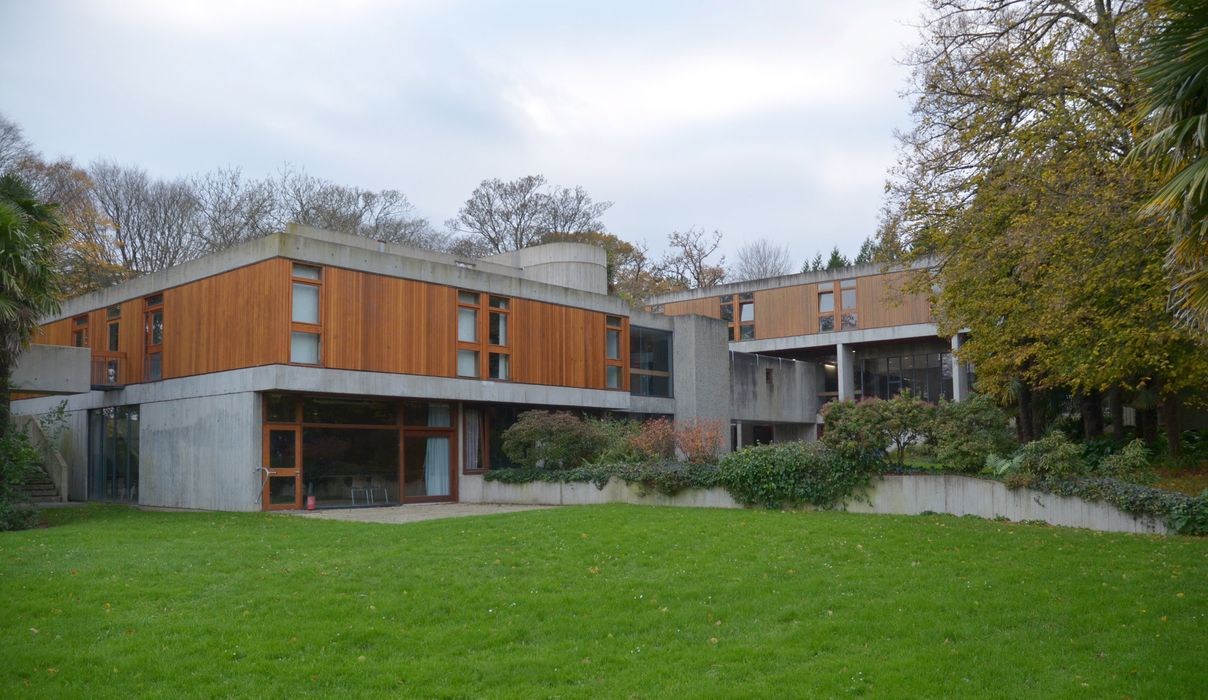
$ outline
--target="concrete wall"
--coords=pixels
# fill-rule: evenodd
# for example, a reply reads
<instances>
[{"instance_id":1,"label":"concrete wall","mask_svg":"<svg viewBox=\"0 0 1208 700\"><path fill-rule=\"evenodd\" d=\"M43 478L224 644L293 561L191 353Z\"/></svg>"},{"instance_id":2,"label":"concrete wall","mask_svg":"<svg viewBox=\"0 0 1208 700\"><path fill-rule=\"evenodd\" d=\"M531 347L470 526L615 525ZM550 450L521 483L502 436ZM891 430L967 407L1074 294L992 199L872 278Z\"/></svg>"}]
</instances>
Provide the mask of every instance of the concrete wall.
<instances>
[{"instance_id":1,"label":"concrete wall","mask_svg":"<svg viewBox=\"0 0 1208 700\"><path fill-rule=\"evenodd\" d=\"M260 510L261 403L252 392L144 404L140 408L140 428L139 501L141 505L235 511Z\"/></svg>"},{"instance_id":2,"label":"concrete wall","mask_svg":"<svg viewBox=\"0 0 1208 700\"><path fill-rule=\"evenodd\" d=\"M571 242L555 242L486 257L482 260L519 268L526 279L598 294L608 294L607 273L607 255L603 249L593 245Z\"/></svg>"},{"instance_id":3,"label":"concrete wall","mask_svg":"<svg viewBox=\"0 0 1208 700\"><path fill-rule=\"evenodd\" d=\"M874 482L865 501L851 500L844 509L849 512L912 515L928 512L978 516L985 518L1004 517L1013 521L1034 520L1062 526L1086 528L1099 531L1166 534L1168 530L1163 523L1130 515L1109 504L1053 495L1026 489L1012 491L996 481L959 476L893 475ZM672 497L646 492L613 477L602 491L590 483L551 483L507 484L483 481L480 486L464 491L462 501L514 504L575 505L618 503L696 507L742 508L723 488L686 490Z\"/></svg>"},{"instance_id":4,"label":"concrete wall","mask_svg":"<svg viewBox=\"0 0 1208 700\"><path fill-rule=\"evenodd\" d=\"M675 397L675 417L677 421L694 418L715 419L728 426L731 418L730 373L729 355L726 337L727 325L722 321L694 315L673 317L673 393Z\"/></svg>"},{"instance_id":5,"label":"concrete wall","mask_svg":"<svg viewBox=\"0 0 1208 700\"><path fill-rule=\"evenodd\" d=\"M731 351L729 356L731 417L739 421L800 423L813 422L818 411L817 380L812 363ZM767 380L771 371L771 383Z\"/></svg>"},{"instance_id":6,"label":"concrete wall","mask_svg":"<svg viewBox=\"0 0 1208 700\"><path fill-rule=\"evenodd\" d=\"M91 387L91 351L87 348L67 347L35 344L30 346L19 356L11 377L11 385L14 390L21 391L56 393L76 393L89 391Z\"/></svg>"}]
</instances>

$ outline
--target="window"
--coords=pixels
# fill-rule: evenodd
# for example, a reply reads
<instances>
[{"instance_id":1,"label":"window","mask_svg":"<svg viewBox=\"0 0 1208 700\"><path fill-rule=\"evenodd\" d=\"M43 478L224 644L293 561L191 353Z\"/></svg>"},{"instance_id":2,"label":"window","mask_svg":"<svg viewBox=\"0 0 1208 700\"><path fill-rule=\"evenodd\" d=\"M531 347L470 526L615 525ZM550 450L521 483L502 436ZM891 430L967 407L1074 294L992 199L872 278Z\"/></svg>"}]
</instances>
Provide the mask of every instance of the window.
<instances>
[{"instance_id":1,"label":"window","mask_svg":"<svg viewBox=\"0 0 1208 700\"><path fill-rule=\"evenodd\" d=\"M841 330L849 330L857 328L857 315L856 311L857 303L856 279L840 280L841 322Z\"/></svg>"},{"instance_id":2,"label":"window","mask_svg":"<svg viewBox=\"0 0 1208 700\"><path fill-rule=\"evenodd\" d=\"M833 331L835 327L834 306L834 291L821 291L818 295L819 331L822 332Z\"/></svg>"},{"instance_id":3,"label":"window","mask_svg":"<svg viewBox=\"0 0 1208 700\"><path fill-rule=\"evenodd\" d=\"M619 316L605 316L605 387L616 390L624 389L624 367L621 349L625 323L625 319Z\"/></svg>"},{"instance_id":4,"label":"window","mask_svg":"<svg viewBox=\"0 0 1208 700\"><path fill-rule=\"evenodd\" d=\"M110 352L118 352L120 345L120 322L121 310L120 306L109 306L106 313L107 317L107 350Z\"/></svg>"},{"instance_id":5,"label":"window","mask_svg":"<svg viewBox=\"0 0 1208 700\"><path fill-rule=\"evenodd\" d=\"M139 405L130 405L105 408L89 411L89 431L88 488L87 497L91 500L101 500L139 502Z\"/></svg>"},{"instance_id":6,"label":"window","mask_svg":"<svg viewBox=\"0 0 1208 700\"><path fill-rule=\"evenodd\" d=\"M89 347L88 320L88 316L81 316L73 319L73 345L80 348Z\"/></svg>"},{"instance_id":7,"label":"window","mask_svg":"<svg viewBox=\"0 0 1208 700\"><path fill-rule=\"evenodd\" d=\"M463 472L472 473L486 471L489 465L489 458L487 452L487 432L484 412L480 408L474 407L466 407L462 409L463 423Z\"/></svg>"},{"instance_id":8,"label":"window","mask_svg":"<svg viewBox=\"0 0 1208 700\"><path fill-rule=\"evenodd\" d=\"M638 327L630 327L630 394L641 396L672 397L672 332Z\"/></svg>"},{"instance_id":9,"label":"window","mask_svg":"<svg viewBox=\"0 0 1208 700\"><path fill-rule=\"evenodd\" d=\"M749 340L755 338L755 308L753 292L746 292L735 295L724 295L720 297L720 318L729 325L727 336L730 341L739 340Z\"/></svg>"},{"instance_id":10,"label":"window","mask_svg":"<svg viewBox=\"0 0 1208 700\"><path fill-rule=\"evenodd\" d=\"M291 322L290 363L301 364L318 365L322 364L322 317L321 304L322 282L322 267L293 263L291 273L292 295Z\"/></svg>"},{"instance_id":11,"label":"window","mask_svg":"<svg viewBox=\"0 0 1208 700\"><path fill-rule=\"evenodd\" d=\"M157 381L163 378L163 369L162 355L165 329L164 322L164 299L162 294L157 294L144 299L144 378L148 381Z\"/></svg>"},{"instance_id":12,"label":"window","mask_svg":"<svg viewBox=\"0 0 1208 700\"><path fill-rule=\"evenodd\" d=\"M488 295L485 310L482 305L482 293L460 290L457 294L457 376L471 378L486 377L493 380L510 381L511 327L510 320L511 300L507 297Z\"/></svg>"}]
</instances>

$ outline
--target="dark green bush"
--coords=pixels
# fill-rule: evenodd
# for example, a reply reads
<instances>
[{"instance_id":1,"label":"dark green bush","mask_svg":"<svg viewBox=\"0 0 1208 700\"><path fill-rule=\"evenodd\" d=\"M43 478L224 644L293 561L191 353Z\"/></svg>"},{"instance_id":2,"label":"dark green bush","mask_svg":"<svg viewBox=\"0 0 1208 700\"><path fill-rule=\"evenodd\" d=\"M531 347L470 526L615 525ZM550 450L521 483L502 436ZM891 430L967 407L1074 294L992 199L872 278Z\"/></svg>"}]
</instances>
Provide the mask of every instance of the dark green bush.
<instances>
[{"instance_id":1,"label":"dark green bush","mask_svg":"<svg viewBox=\"0 0 1208 700\"><path fill-rule=\"evenodd\" d=\"M608 438L594 423L567 412L552 412L536 410L520 414L517 421L503 433L503 451L508 458L523 467L553 469L571 469L579 466L587 459L600 452L608 444Z\"/></svg>"},{"instance_id":2,"label":"dark green bush","mask_svg":"<svg viewBox=\"0 0 1208 700\"><path fill-rule=\"evenodd\" d=\"M614 463L586 464L575 469L555 470L524 468L490 471L484 476L485 480L513 484L537 482L589 482L601 489L606 486L610 478L616 477L628 483L638 485L645 491L655 491L671 496L687 488L710 488L718 485L718 466L709 464L696 464L668 461L645 463Z\"/></svg>"},{"instance_id":3,"label":"dark green bush","mask_svg":"<svg viewBox=\"0 0 1208 700\"><path fill-rule=\"evenodd\" d=\"M592 462L611 463L634 462L641 460L642 454L633 443L642 428L641 423L632 420L612 418L588 418L587 421L600 436L600 446L597 452L586 457Z\"/></svg>"},{"instance_id":4,"label":"dark green bush","mask_svg":"<svg viewBox=\"0 0 1208 700\"><path fill-rule=\"evenodd\" d=\"M868 484L879 462L854 460L837 450L816 442L787 442L752 447L724 456L720 462L718 480L734 498L745 505L772 508L795 507L810 505L825 508L833 507Z\"/></svg>"},{"instance_id":5,"label":"dark green bush","mask_svg":"<svg viewBox=\"0 0 1208 700\"><path fill-rule=\"evenodd\" d=\"M20 487L26 483L38 472L41 464L41 456L33 446L25 433L15 428L10 428L0 440L0 531L27 529L35 525L38 518L37 511L30 505Z\"/></svg>"},{"instance_id":6,"label":"dark green bush","mask_svg":"<svg viewBox=\"0 0 1208 700\"><path fill-rule=\"evenodd\" d=\"M1088 466L1083 456L1082 448L1078 444L1074 443L1061 431L1052 431L1041 439L1028 443L1021 447L1014 458L1012 467L1006 475L1004 480L1009 487L1028 486L1034 482L1050 480L1068 480L1087 474Z\"/></svg>"},{"instance_id":7,"label":"dark green bush","mask_svg":"<svg viewBox=\"0 0 1208 700\"><path fill-rule=\"evenodd\" d=\"M1150 460L1150 454L1143 441L1138 439L1130 442L1120 451L1106 456L1093 468L1092 473L1097 476L1133 483L1151 483L1156 481L1156 474L1153 469Z\"/></svg>"},{"instance_id":8,"label":"dark green bush","mask_svg":"<svg viewBox=\"0 0 1208 700\"><path fill-rule=\"evenodd\" d=\"M965 472L977 472L985 465L987 457L992 454L1009 454L1016 446L1014 432L1006 415L989 396L976 394L963 401L953 402L942 401L937 409L933 432L935 443L935 459L945 467Z\"/></svg>"},{"instance_id":9,"label":"dark green bush","mask_svg":"<svg viewBox=\"0 0 1208 700\"><path fill-rule=\"evenodd\" d=\"M858 403L853 401L830 402L823 407L824 429L821 442L836 453L853 462L870 465L882 463L890 440L884 421L884 414L879 410L878 399L868 399Z\"/></svg>"}]
</instances>

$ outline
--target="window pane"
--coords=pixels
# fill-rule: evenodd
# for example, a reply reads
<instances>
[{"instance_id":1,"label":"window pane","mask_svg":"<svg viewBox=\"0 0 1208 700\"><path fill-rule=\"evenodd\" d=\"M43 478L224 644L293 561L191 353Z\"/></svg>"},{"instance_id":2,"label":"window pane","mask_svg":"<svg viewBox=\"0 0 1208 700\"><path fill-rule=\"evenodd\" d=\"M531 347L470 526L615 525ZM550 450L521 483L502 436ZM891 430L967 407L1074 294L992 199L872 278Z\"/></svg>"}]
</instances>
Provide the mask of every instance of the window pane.
<instances>
[{"instance_id":1,"label":"window pane","mask_svg":"<svg viewBox=\"0 0 1208 700\"><path fill-rule=\"evenodd\" d=\"M153 346L162 344L164 327L163 322L163 311L156 311L151 315L150 342Z\"/></svg>"},{"instance_id":2,"label":"window pane","mask_svg":"<svg viewBox=\"0 0 1208 700\"><path fill-rule=\"evenodd\" d=\"M318 324L320 320L319 302L320 288L316 285L301 283L293 283L293 299L292 320L299 323Z\"/></svg>"},{"instance_id":3,"label":"window pane","mask_svg":"<svg viewBox=\"0 0 1208 700\"><path fill-rule=\"evenodd\" d=\"M458 308L458 340L462 342L477 342L477 310L466 308Z\"/></svg>"},{"instance_id":4,"label":"window pane","mask_svg":"<svg viewBox=\"0 0 1208 700\"><path fill-rule=\"evenodd\" d=\"M729 326L727 329L728 340L732 341L735 340L735 332L733 326Z\"/></svg>"},{"instance_id":5,"label":"window pane","mask_svg":"<svg viewBox=\"0 0 1208 700\"><path fill-rule=\"evenodd\" d=\"M606 325L612 327L622 327L622 321L621 317L615 316L606 316Z\"/></svg>"},{"instance_id":6,"label":"window pane","mask_svg":"<svg viewBox=\"0 0 1208 700\"><path fill-rule=\"evenodd\" d=\"M608 366L607 368L606 381L607 379L606 386L610 389L619 389L621 386L621 368L618 366Z\"/></svg>"},{"instance_id":7,"label":"window pane","mask_svg":"<svg viewBox=\"0 0 1208 700\"><path fill-rule=\"evenodd\" d=\"M833 314L819 317L819 328L820 332L834 331L834 319Z\"/></svg>"},{"instance_id":8,"label":"window pane","mask_svg":"<svg viewBox=\"0 0 1208 700\"><path fill-rule=\"evenodd\" d=\"M857 325L857 315L854 313L849 312L841 314L841 328L844 330L856 329Z\"/></svg>"},{"instance_id":9,"label":"window pane","mask_svg":"<svg viewBox=\"0 0 1208 700\"><path fill-rule=\"evenodd\" d=\"M304 399L303 421L309 423L367 425L393 425L397 422L395 404L385 401L317 397Z\"/></svg>"},{"instance_id":10,"label":"window pane","mask_svg":"<svg viewBox=\"0 0 1208 700\"><path fill-rule=\"evenodd\" d=\"M469 471L483 469L482 458L482 415L480 409L467 407L463 409L464 421L463 460L464 470Z\"/></svg>"},{"instance_id":11,"label":"window pane","mask_svg":"<svg viewBox=\"0 0 1208 700\"><path fill-rule=\"evenodd\" d=\"M295 263L293 266L293 276L299 278L318 280L321 279L321 269L317 267Z\"/></svg>"},{"instance_id":12,"label":"window pane","mask_svg":"<svg viewBox=\"0 0 1208 700\"><path fill-rule=\"evenodd\" d=\"M459 291L458 294L458 299L459 303L464 304L478 305L480 300L480 296L477 292Z\"/></svg>"},{"instance_id":13,"label":"window pane","mask_svg":"<svg viewBox=\"0 0 1208 700\"><path fill-rule=\"evenodd\" d=\"M272 505L288 505L296 503L296 477L291 475L283 477L277 476L270 477L269 484L269 503Z\"/></svg>"},{"instance_id":14,"label":"window pane","mask_svg":"<svg viewBox=\"0 0 1208 700\"><path fill-rule=\"evenodd\" d=\"M844 309L854 309L856 306L856 290L852 289L847 290L843 290L841 294L841 302Z\"/></svg>"},{"instance_id":15,"label":"window pane","mask_svg":"<svg viewBox=\"0 0 1208 700\"><path fill-rule=\"evenodd\" d=\"M756 338L755 337L754 325L741 325L739 337L742 340L747 340Z\"/></svg>"},{"instance_id":16,"label":"window pane","mask_svg":"<svg viewBox=\"0 0 1208 700\"><path fill-rule=\"evenodd\" d=\"M502 310L508 310L510 306L509 298L494 296L489 296L489 307Z\"/></svg>"},{"instance_id":17,"label":"window pane","mask_svg":"<svg viewBox=\"0 0 1208 700\"><path fill-rule=\"evenodd\" d=\"M753 292L746 292L739 295L739 301L753 301Z\"/></svg>"},{"instance_id":18,"label":"window pane","mask_svg":"<svg viewBox=\"0 0 1208 700\"><path fill-rule=\"evenodd\" d=\"M670 371L671 349L671 332L636 327L632 327L631 332L630 364L631 368L661 371Z\"/></svg>"},{"instance_id":19,"label":"window pane","mask_svg":"<svg viewBox=\"0 0 1208 700\"><path fill-rule=\"evenodd\" d=\"M819 294L819 313L825 313L833 311L834 307L834 299L833 292L824 292Z\"/></svg>"},{"instance_id":20,"label":"window pane","mask_svg":"<svg viewBox=\"0 0 1208 700\"><path fill-rule=\"evenodd\" d=\"M506 380L510 379L510 355L499 353L490 353L488 360L490 378L502 380Z\"/></svg>"},{"instance_id":21,"label":"window pane","mask_svg":"<svg viewBox=\"0 0 1208 700\"><path fill-rule=\"evenodd\" d=\"M733 295L722 295L720 298L720 302L723 304L729 304L733 302Z\"/></svg>"},{"instance_id":22,"label":"window pane","mask_svg":"<svg viewBox=\"0 0 1208 700\"><path fill-rule=\"evenodd\" d=\"M500 313L490 313L489 320L489 343L493 345L504 346L508 345L508 315Z\"/></svg>"},{"instance_id":23,"label":"window pane","mask_svg":"<svg viewBox=\"0 0 1208 700\"><path fill-rule=\"evenodd\" d=\"M320 364L320 335L315 333L291 332L291 344L290 361L294 363L307 364Z\"/></svg>"},{"instance_id":24,"label":"window pane","mask_svg":"<svg viewBox=\"0 0 1208 700\"><path fill-rule=\"evenodd\" d=\"M315 427L302 430L302 475L305 495L314 496L318 506L382 505L399 503L398 470L400 433L396 428L379 429Z\"/></svg>"},{"instance_id":25,"label":"window pane","mask_svg":"<svg viewBox=\"0 0 1208 700\"><path fill-rule=\"evenodd\" d=\"M733 322L733 305L729 303L721 304L720 311L720 316L723 321L729 322Z\"/></svg>"},{"instance_id":26,"label":"window pane","mask_svg":"<svg viewBox=\"0 0 1208 700\"><path fill-rule=\"evenodd\" d=\"M620 331L614 330L608 330L606 334L606 359L620 359Z\"/></svg>"},{"instance_id":27,"label":"window pane","mask_svg":"<svg viewBox=\"0 0 1208 700\"><path fill-rule=\"evenodd\" d=\"M273 469L293 469L296 465L295 459L296 451L295 431L291 430L285 431L269 430L269 461L268 468Z\"/></svg>"},{"instance_id":28,"label":"window pane","mask_svg":"<svg viewBox=\"0 0 1208 700\"><path fill-rule=\"evenodd\" d=\"M162 294L156 294L145 299L146 306L150 307L162 304L163 302L163 298Z\"/></svg>"},{"instance_id":29,"label":"window pane","mask_svg":"<svg viewBox=\"0 0 1208 700\"><path fill-rule=\"evenodd\" d=\"M448 437L405 437L404 442L404 495L408 497L445 496L450 495L450 442Z\"/></svg>"},{"instance_id":30,"label":"window pane","mask_svg":"<svg viewBox=\"0 0 1208 700\"><path fill-rule=\"evenodd\" d=\"M267 420L273 422L292 422L296 421L296 412L297 400L294 396L276 394L268 396L267 403Z\"/></svg>"},{"instance_id":31,"label":"window pane","mask_svg":"<svg viewBox=\"0 0 1208 700\"><path fill-rule=\"evenodd\" d=\"M79 330L74 332L74 343L75 347L89 347L87 331L86 329L84 330Z\"/></svg>"},{"instance_id":32,"label":"window pane","mask_svg":"<svg viewBox=\"0 0 1208 700\"><path fill-rule=\"evenodd\" d=\"M465 377L479 377L478 361L479 352L470 350L459 349L457 355L457 370L458 376Z\"/></svg>"},{"instance_id":33,"label":"window pane","mask_svg":"<svg viewBox=\"0 0 1208 700\"><path fill-rule=\"evenodd\" d=\"M121 314L121 309L120 305L114 305L107 308L107 319L111 320L115 319L120 318Z\"/></svg>"},{"instance_id":34,"label":"window pane","mask_svg":"<svg viewBox=\"0 0 1208 700\"><path fill-rule=\"evenodd\" d=\"M410 427L451 427L451 410L449 405L444 403L408 402L404 406L404 425Z\"/></svg>"},{"instance_id":35,"label":"window pane","mask_svg":"<svg viewBox=\"0 0 1208 700\"><path fill-rule=\"evenodd\" d=\"M840 289L854 289L856 286L856 279L848 279L840 281Z\"/></svg>"},{"instance_id":36,"label":"window pane","mask_svg":"<svg viewBox=\"0 0 1208 700\"><path fill-rule=\"evenodd\" d=\"M108 325L108 350L112 352L117 352L119 348L120 335L118 322L113 322Z\"/></svg>"},{"instance_id":37,"label":"window pane","mask_svg":"<svg viewBox=\"0 0 1208 700\"><path fill-rule=\"evenodd\" d=\"M754 304L750 302L740 304L740 322L749 322L755 320L755 311Z\"/></svg>"},{"instance_id":38,"label":"window pane","mask_svg":"<svg viewBox=\"0 0 1208 700\"><path fill-rule=\"evenodd\" d=\"M162 379L162 355L159 353L154 353L147 356L147 360L146 375L148 380L155 381Z\"/></svg>"}]
</instances>

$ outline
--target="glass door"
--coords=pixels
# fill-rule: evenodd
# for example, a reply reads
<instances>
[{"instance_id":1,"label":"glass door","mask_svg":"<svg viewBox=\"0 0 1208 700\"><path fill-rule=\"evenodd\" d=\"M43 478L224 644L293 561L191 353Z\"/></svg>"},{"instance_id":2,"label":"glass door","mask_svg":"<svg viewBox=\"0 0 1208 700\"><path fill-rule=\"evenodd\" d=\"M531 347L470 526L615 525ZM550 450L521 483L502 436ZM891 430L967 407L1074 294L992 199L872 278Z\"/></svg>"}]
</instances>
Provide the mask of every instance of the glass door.
<instances>
[{"instance_id":1,"label":"glass door","mask_svg":"<svg viewBox=\"0 0 1208 700\"><path fill-rule=\"evenodd\" d=\"M285 427L274 426L265 428L264 451L264 481L262 505L265 510L295 509L301 508L300 467L300 444L301 431L296 427Z\"/></svg>"}]
</instances>

